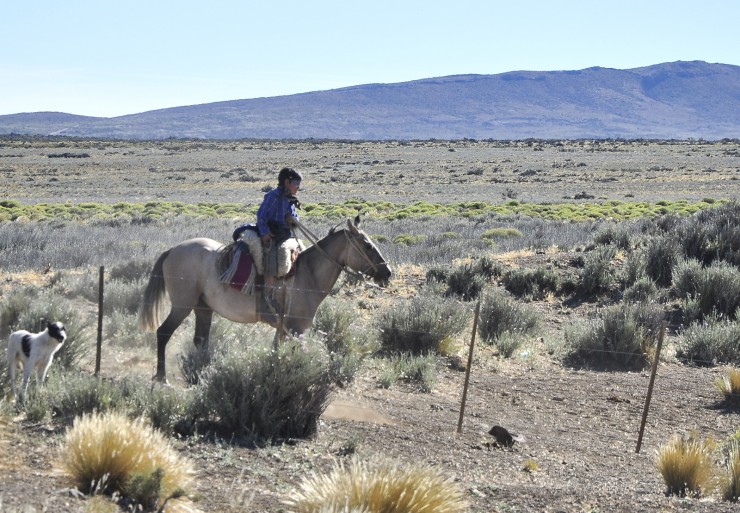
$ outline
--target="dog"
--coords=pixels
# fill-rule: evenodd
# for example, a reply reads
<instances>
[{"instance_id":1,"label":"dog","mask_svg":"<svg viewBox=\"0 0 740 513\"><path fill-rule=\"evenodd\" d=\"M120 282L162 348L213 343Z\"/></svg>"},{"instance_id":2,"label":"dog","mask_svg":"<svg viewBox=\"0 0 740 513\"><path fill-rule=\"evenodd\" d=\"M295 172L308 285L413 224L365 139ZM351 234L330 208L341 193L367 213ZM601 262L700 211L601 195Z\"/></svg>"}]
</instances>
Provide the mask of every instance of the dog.
<instances>
[{"instance_id":1,"label":"dog","mask_svg":"<svg viewBox=\"0 0 740 513\"><path fill-rule=\"evenodd\" d=\"M67 337L65 326L60 322L50 322L42 333L33 334L25 330L19 330L11 333L7 350L7 356L9 367L9 376L12 392L12 398L16 397L15 373L19 363L23 368L23 375L19 398L24 399L31 373L35 370L38 384L42 386L52 362L54 354L61 349Z\"/></svg>"}]
</instances>

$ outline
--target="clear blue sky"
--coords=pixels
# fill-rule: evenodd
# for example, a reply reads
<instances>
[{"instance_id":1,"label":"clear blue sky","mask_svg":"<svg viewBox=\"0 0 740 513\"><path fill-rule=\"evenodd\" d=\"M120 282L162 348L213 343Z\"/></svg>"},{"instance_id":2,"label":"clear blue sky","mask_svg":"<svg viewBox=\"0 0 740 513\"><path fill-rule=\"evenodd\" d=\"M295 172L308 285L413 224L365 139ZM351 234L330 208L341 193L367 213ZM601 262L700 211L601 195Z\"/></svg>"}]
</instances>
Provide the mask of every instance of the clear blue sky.
<instances>
[{"instance_id":1,"label":"clear blue sky","mask_svg":"<svg viewBox=\"0 0 740 513\"><path fill-rule=\"evenodd\" d=\"M317 0L194 1L190 0L17 0L5 2L0 12L0 114L49 111L108 117L176 106L299 93L369 83L391 83L456 74L493 74L518 70L574 70L594 66L626 69L679 60L693 60L740 65L740 2L733 0L625 0L608 2L567 0L452 0L376 0L365 2Z\"/></svg>"}]
</instances>

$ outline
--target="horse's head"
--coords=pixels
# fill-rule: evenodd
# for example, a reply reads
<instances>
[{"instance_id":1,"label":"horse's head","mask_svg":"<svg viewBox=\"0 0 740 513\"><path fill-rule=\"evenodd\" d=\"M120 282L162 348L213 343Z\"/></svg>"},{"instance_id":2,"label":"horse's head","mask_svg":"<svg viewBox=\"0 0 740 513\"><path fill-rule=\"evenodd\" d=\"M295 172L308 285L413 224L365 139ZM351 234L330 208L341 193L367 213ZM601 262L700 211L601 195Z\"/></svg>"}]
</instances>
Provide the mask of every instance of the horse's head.
<instances>
[{"instance_id":1,"label":"horse's head","mask_svg":"<svg viewBox=\"0 0 740 513\"><path fill-rule=\"evenodd\" d=\"M360 219L358 215L353 222L347 220L347 228L344 232L349 243L346 260L346 265L356 271L364 274L370 277L381 286L385 286L388 282L392 274L390 266L387 263L378 248L366 234L358 229Z\"/></svg>"}]
</instances>

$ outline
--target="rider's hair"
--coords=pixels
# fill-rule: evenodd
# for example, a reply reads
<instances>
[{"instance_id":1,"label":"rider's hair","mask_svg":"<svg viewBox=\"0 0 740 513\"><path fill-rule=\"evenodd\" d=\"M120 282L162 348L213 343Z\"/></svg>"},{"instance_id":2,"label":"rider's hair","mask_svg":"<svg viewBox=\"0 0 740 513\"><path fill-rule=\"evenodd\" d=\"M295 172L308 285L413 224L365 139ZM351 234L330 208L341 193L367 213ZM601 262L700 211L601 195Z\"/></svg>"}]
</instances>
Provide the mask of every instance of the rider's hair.
<instances>
[{"instance_id":1,"label":"rider's hair","mask_svg":"<svg viewBox=\"0 0 740 513\"><path fill-rule=\"evenodd\" d=\"M285 179L294 180L302 180L302 175L297 171L292 168L288 167L283 167L280 171L278 175L278 185L283 187Z\"/></svg>"}]
</instances>

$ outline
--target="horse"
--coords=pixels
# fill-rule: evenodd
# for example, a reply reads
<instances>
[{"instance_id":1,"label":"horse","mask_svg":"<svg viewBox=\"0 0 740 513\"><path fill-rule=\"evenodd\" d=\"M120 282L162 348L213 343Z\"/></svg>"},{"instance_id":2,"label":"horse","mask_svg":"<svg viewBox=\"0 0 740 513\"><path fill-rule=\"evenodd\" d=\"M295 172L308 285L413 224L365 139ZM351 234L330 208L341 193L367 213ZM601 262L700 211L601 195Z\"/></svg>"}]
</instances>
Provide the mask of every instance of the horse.
<instances>
[{"instance_id":1,"label":"horse","mask_svg":"<svg viewBox=\"0 0 740 513\"><path fill-rule=\"evenodd\" d=\"M296 260L293 277L283 281L282 291L289 300L282 315L262 315L264 299L262 293L245 294L220 281L219 261L225 248L220 242L206 238L196 238L185 241L163 252L156 261L145 290L138 323L144 331L157 331L157 368L154 380L166 383L165 348L173 333L191 313L195 310L195 324L194 345L201 350L207 350L212 317L214 312L229 320L240 323L264 322L293 335L300 336L312 326L314 317L321 303L333 288L342 271L348 269L371 278L381 286L387 284L393 272L378 248L366 234L359 229L359 215L352 222L348 219L346 228L337 230L333 227L328 235L303 251ZM163 323L159 322L165 291L172 305Z\"/></svg>"}]
</instances>

